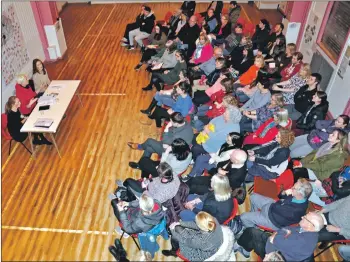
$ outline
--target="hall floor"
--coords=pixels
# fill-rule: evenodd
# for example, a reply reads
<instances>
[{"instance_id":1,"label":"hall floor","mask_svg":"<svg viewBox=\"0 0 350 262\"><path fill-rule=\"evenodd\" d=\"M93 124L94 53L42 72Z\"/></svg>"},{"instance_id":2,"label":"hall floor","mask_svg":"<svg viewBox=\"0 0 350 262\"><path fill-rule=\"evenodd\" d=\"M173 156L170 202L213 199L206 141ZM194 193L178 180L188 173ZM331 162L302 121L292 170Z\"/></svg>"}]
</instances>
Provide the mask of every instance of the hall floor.
<instances>
[{"instance_id":1,"label":"hall floor","mask_svg":"<svg viewBox=\"0 0 350 262\"><path fill-rule=\"evenodd\" d=\"M13 146L12 154L8 156L9 142L2 140L2 260L11 261L51 261L55 260L68 261L113 261L107 249L118 236L113 232L116 222L107 195L115 189L115 180L130 177L138 178L139 174L128 167L128 161L137 160L140 156L140 152L130 150L126 145L127 141L141 142L155 133L155 126L143 126L139 122L142 116L138 111L147 106L154 93L145 93L140 90L150 79L145 71L136 72L132 69L139 61L140 55L138 51L127 51L121 47L119 42L126 24L132 21L138 12L140 4L101 4L97 5L79 4L69 4L61 14L68 50L63 60L46 65L51 79L71 80L76 79L82 80L79 90L84 106L80 107L78 99L74 98L56 136L56 140L62 155L61 160L53 147L40 146L36 150L37 157L34 161L19 143ZM281 20L281 15L275 10L259 11L254 7L243 4L242 16L255 24L264 16L273 24ZM151 5L158 19L162 19L167 11L179 8L180 3L158 3ZM131 239L123 240L131 260L138 260L140 255ZM321 256L319 260L338 260L337 252L332 249ZM173 258L165 258L158 251L155 260L171 261ZM206 10L207 4L197 4L197 13ZM170 246L169 241L160 241L162 249ZM240 207L241 213L250 207L247 200L247 204ZM257 260L254 255L251 260ZM238 255L237 260L243 259Z\"/></svg>"}]
</instances>

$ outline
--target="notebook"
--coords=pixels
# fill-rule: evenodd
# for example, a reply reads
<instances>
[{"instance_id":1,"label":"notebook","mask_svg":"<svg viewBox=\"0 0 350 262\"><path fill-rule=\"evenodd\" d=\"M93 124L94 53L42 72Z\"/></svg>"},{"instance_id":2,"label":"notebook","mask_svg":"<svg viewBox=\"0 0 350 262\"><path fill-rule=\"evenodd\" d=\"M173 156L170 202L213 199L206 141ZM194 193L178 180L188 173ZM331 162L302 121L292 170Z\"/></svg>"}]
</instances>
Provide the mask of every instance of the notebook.
<instances>
[{"instance_id":1,"label":"notebook","mask_svg":"<svg viewBox=\"0 0 350 262\"><path fill-rule=\"evenodd\" d=\"M53 119L45 118L38 118L36 122L34 124L35 127L49 128L53 123L54 122Z\"/></svg>"}]
</instances>

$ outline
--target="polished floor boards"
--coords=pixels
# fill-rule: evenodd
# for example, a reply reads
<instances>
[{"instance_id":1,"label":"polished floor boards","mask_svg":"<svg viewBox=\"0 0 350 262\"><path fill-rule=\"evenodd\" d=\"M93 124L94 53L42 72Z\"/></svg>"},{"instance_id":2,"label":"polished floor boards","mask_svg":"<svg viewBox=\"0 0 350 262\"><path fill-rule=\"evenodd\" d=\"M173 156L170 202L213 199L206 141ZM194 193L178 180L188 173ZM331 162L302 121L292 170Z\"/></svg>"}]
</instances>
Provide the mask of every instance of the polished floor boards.
<instances>
[{"instance_id":1,"label":"polished floor boards","mask_svg":"<svg viewBox=\"0 0 350 262\"><path fill-rule=\"evenodd\" d=\"M56 136L56 140L62 155L61 160L53 147L40 146L36 148L37 158L33 160L21 145L16 143L12 145L12 154L8 156L9 142L2 140L2 259L10 261L30 261L77 260L102 261L113 260L107 249L117 235L113 231L116 221L109 203L107 196L115 188L114 179L137 178L139 174L128 167L128 161L140 158L140 152L129 150L125 143L129 141L143 141L154 134L155 126L141 126L139 122L142 117L138 110L147 106L153 93L144 93L139 89L147 84L149 77L143 70L137 73L133 69L140 57L139 51L127 51L121 47L119 42L126 24L132 21L139 10L139 4L109 4L105 5L69 4L61 14L68 47L65 59L46 65L51 79L82 79L79 91L82 95L83 107L80 106L78 99L74 98ZM172 3L159 3L151 5L160 20L168 10L174 10L180 4ZM244 9L243 16L255 23L268 13L260 13L254 8L243 5ZM138 260L140 255L130 238L123 241L131 259ZM276 11L268 11L271 22L277 22L280 16ZM322 258L330 260L336 258L335 252L328 251ZM174 260L171 258L165 258L158 252L155 260ZM198 4L197 11L204 11L207 4ZM160 241L162 249L169 246L169 241ZM242 206L241 211L248 210L248 200L246 206Z\"/></svg>"}]
</instances>

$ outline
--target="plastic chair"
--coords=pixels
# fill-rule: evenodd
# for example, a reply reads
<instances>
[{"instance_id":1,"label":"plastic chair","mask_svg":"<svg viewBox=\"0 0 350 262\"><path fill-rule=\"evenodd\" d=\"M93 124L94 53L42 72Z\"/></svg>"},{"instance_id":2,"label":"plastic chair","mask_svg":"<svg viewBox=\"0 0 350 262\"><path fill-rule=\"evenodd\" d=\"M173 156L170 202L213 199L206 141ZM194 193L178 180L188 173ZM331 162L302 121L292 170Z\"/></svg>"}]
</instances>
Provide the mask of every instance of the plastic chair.
<instances>
[{"instance_id":1,"label":"plastic chair","mask_svg":"<svg viewBox=\"0 0 350 262\"><path fill-rule=\"evenodd\" d=\"M241 17L240 16L237 20L236 24L240 24L244 27L246 23L246 21Z\"/></svg>"},{"instance_id":2,"label":"plastic chair","mask_svg":"<svg viewBox=\"0 0 350 262\"><path fill-rule=\"evenodd\" d=\"M350 240L346 239L342 240L336 240L329 242L332 244L328 246L320 252L315 255L314 256L315 259L317 257L332 247L337 244L349 244L350 242Z\"/></svg>"},{"instance_id":3,"label":"plastic chair","mask_svg":"<svg viewBox=\"0 0 350 262\"><path fill-rule=\"evenodd\" d=\"M170 19L173 14L171 13L173 12L168 11L165 16L164 18L165 22L169 22Z\"/></svg>"},{"instance_id":4,"label":"plastic chair","mask_svg":"<svg viewBox=\"0 0 350 262\"><path fill-rule=\"evenodd\" d=\"M1 115L1 133L4 139L8 141L10 141L9 150L9 155L11 154L11 150L12 142L14 140L9 133L7 129L8 119L6 114L4 113L2 114ZM33 153L27 148L23 142L20 142L25 149L31 154Z\"/></svg>"},{"instance_id":5,"label":"plastic chair","mask_svg":"<svg viewBox=\"0 0 350 262\"><path fill-rule=\"evenodd\" d=\"M222 11L222 15L227 15L229 13L227 8L223 8Z\"/></svg>"},{"instance_id":6,"label":"plastic chair","mask_svg":"<svg viewBox=\"0 0 350 262\"><path fill-rule=\"evenodd\" d=\"M176 254L178 257L179 258L182 260L186 262L191 262L181 254L180 249L179 248L176 252Z\"/></svg>"},{"instance_id":7,"label":"plastic chair","mask_svg":"<svg viewBox=\"0 0 350 262\"><path fill-rule=\"evenodd\" d=\"M131 236L138 249L141 250L140 246L139 245L136 240L138 237L138 235L136 234L132 234L129 236ZM126 232L124 231L122 223L119 222L119 225L123 233L122 234L120 238L120 240L121 242L124 235Z\"/></svg>"},{"instance_id":8,"label":"plastic chair","mask_svg":"<svg viewBox=\"0 0 350 262\"><path fill-rule=\"evenodd\" d=\"M255 32L255 26L253 24L249 23L247 25L246 23L243 30L243 34L246 36L248 36L252 37Z\"/></svg>"},{"instance_id":9,"label":"plastic chair","mask_svg":"<svg viewBox=\"0 0 350 262\"><path fill-rule=\"evenodd\" d=\"M238 212L239 206L238 207L238 202L236 198L233 198L233 202L234 206L230 216L226 221L224 221L223 225L228 225L232 219L233 220L235 218Z\"/></svg>"}]
</instances>

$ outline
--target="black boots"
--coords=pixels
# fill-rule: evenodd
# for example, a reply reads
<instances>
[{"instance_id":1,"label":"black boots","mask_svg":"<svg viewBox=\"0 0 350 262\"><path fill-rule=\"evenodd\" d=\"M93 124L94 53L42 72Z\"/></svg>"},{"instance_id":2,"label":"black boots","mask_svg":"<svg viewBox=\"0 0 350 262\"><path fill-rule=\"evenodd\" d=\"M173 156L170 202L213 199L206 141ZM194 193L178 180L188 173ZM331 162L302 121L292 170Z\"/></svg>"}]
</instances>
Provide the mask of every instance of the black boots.
<instances>
[{"instance_id":1,"label":"black boots","mask_svg":"<svg viewBox=\"0 0 350 262\"><path fill-rule=\"evenodd\" d=\"M127 254L119 239L115 239L115 246L111 246L108 248L110 252L116 260L116 261L125 262L129 262L129 260L127 258Z\"/></svg>"},{"instance_id":2,"label":"black boots","mask_svg":"<svg viewBox=\"0 0 350 262\"><path fill-rule=\"evenodd\" d=\"M152 110L156 107L157 103L157 101L153 98L148 108L144 110L140 110L140 112L149 116L150 115L151 115Z\"/></svg>"},{"instance_id":3,"label":"black boots","mask_svg":"<svg viewBox=\"0 0 350 262\"><path fill-rule=\"evenodd\" d=\"M33 144L36 145L40 145L44 144L48 145L52 145L52 143L46 139L42 133L37 133L39 134L34 134Z\"/></svg>"}]
</instances>

